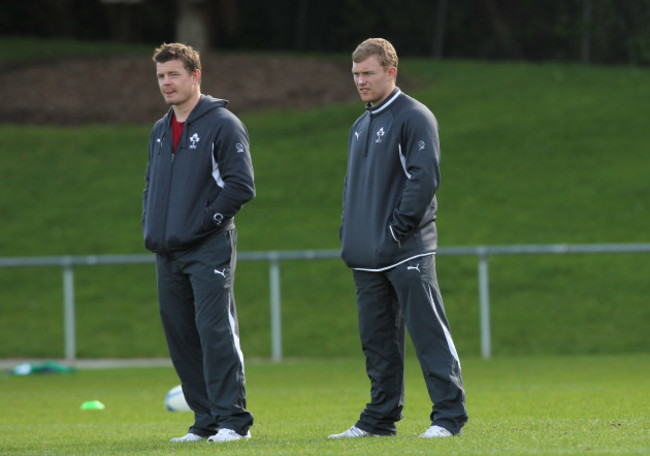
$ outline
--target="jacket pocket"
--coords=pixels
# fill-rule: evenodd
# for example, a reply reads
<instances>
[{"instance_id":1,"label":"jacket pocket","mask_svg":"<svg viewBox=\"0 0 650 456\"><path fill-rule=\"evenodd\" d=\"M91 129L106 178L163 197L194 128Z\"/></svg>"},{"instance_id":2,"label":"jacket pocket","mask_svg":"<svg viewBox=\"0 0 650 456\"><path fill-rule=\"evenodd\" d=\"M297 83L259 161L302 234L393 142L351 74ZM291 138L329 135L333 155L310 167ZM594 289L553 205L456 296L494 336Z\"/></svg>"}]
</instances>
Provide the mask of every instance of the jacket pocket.
<instances>
[{"instance_id":1,"label":"jacket pocket","mask_svg":"<svg viewBox=\"0 0 650 456\"><path fill-rule=\"evenodd\" d=\"M392 263L399 252L401 245L393 236L391 232L390 228L387 224L384 230L377 236L375 253L376 259L376 266L382 267Z\"/></svg>"}]
</instances>

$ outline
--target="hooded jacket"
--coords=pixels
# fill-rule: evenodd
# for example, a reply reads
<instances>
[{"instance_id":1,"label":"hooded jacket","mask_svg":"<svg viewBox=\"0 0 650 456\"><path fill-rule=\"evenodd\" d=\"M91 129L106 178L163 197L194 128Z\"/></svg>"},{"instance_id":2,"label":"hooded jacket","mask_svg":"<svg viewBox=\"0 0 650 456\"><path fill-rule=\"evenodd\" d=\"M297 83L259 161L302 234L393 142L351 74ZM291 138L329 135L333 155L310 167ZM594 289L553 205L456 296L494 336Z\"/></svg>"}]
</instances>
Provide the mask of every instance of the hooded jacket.
<instances>
[{"instance_id":1,"label":"hooded jacket","mask_svg":"<svg viewBox=\"0 0 650 456\"><path fill-rule=\"evenodd\" d=\"M200 99L185 122L182 135L174 152L171 125L173 109L153 125L148 148L148 165L146 169L143 202L142 227L146 248L154 252L163 253L188 249L217 230L235 227L233 218L244 204L255 196L253 169L249 148L248 133L243 123L225 107L229 101L202 95ZM221 213L224 221L218 226L205 218L215 213Z\"/></svg>"},{"instance_id":2,"label":"hooded jacket","mask_svg":"<svg viewBox=\"0 0 650 456\"><path fill-rule=\"evenodd\" d=\"M439 163L440 157L438 125L434 116L426 106L396 88L383 102L376 106L367 105L365 113L357 119L351 128L348 145L348 164L344 188L341 232L342 258L347 265L356 269L375 271L385 270L416 257L435 253L437 245L437 232L435 223L437 206L435 194L440 182Z\"/></svg>"}]
</instances>

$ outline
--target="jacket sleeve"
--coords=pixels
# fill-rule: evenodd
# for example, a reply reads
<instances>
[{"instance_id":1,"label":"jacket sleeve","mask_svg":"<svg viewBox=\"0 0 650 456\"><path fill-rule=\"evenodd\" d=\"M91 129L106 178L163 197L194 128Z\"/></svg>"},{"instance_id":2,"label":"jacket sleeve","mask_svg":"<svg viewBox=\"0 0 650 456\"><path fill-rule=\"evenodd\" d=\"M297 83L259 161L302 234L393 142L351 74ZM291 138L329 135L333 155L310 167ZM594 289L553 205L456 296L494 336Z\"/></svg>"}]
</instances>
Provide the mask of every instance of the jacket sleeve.
<instances>
[{"instance_id":1,"label":"jacket sleeve","mask_svg":"<svg viewBox=\"0 0 650 456\"><path fill-rule=\"evenodd\" d=\"M343 192L342 202L341 223L339 229L339 240L341 241L343 237L343 226L344 222L345 206L345 201L347 189L347 180L348 182L347 175L346 175L344 179Z\"/></svg>"},{"instance_id":2,"label":"jacket sleeve","mask_svg":"<svg viewBox=\"0 0 650 456\"><path fill-rule=\"evenodd\" d=\"M397 206L393 211L392 217L389 223L389 230L395 241L400 242L408 237L420 224L430 208L435 214L435 207L434 196L440 181L439 163L440 159L440 151L437 120L429 110L413 110L402 126L400 144L400 159L407 179Z\"/></svg>"},{"instance_id":3,"label":"jacket sleeve","mask_svg":"<svg viewBox=\"0 0 650 456\"><path fill-rule=\"evenodd\" d=\"M144 235L145 218L146 220L147 202L148 193L149 179L148 180L149 173L149 165L147 165L145 173L145 186L143 191L142 208L142 230Z\"/></svg>"},{"instance_id":4,"label":"jacket sleeve","mask_svg":"<svg viewBox=\"0 0 650 456\"><path fill-rule=\"evenodd\" d=\"M243 123L233 115L226 117L220 128L215 140L213 154L224 186L216 198L210 204L211 210L222 214L224 218L232 218L241 208L243 204L255 197L254 173L252 163L248 133Z\"/></svg>"},{"instance_id":5,"label":"jacket sleeve","mask_svg":"<svg viewBox=\"0 0 650 456\"><path fill-rule=\"evenodd\" d=\"M147 215L147 208L149 188L150 178L150 169L152 158L152 152L154 148L154 139L156 128L154 127L151 132L149 141L148 146L148 160L144 176L145 184L143 192L142 207L142 230L144 235L146 215Z\"/></svg>"}]
</instances>

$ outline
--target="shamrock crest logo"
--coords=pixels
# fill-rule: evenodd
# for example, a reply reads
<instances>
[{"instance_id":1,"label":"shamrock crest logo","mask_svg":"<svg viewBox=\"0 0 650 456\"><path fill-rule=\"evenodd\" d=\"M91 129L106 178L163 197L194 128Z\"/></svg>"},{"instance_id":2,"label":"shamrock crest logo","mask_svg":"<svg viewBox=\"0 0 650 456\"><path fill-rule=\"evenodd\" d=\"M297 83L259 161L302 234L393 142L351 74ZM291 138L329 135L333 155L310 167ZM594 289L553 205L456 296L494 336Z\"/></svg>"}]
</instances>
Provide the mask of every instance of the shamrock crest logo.
<instances>
[{"instance_id":1,"label":"shamrock crest logo","mask_svg":"<svg viewBox=\"0 0 650 456\"><path fill-rule=\"evenodd\" d=\"M191 149L195 149L197 148L197 144L200 140L200 138L197 133L194 133L189 139L191 143L189 147Z\"/></svg>"},{"instance_id":2,"label":"shamrock crest logo","mask_svg":"<svg viewBox=\"0 0 650 456\"><path fill-rule=\"evenodd\" d=\"M386 134L382 126L376 133L377 137L375 142L377 143L381 143L383 140L383 136Z\"/></svg>"}]
</instances>

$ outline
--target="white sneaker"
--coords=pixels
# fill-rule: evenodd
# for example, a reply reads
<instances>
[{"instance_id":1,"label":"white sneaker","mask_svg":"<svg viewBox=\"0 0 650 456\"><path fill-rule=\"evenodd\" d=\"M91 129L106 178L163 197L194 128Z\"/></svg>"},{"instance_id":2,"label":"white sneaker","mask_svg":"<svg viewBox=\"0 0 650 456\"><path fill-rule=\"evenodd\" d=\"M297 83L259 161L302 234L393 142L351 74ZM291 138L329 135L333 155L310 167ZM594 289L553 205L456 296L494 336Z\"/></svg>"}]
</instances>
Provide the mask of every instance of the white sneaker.
<instances>
[{"instance_id":1,"label":"white sneaker","mask_svg":"<svg viewBox=\"0 0 650 456\"><path fill-rule=\"evenodd\" d=\"M202 440L204 437L201 436L190 432L191 433L188 433L184 436L176 438L172 438L170 441L175 443L182 442L196 442Z\"/></svg>"},{"instance_id":2,"label":"white sneaker","mask_svg":"<svg viewBox=\"0 0 650 456\"><path fill-rule=\"evenodd\" d=\"M370 437L375 435L361 429L355 426L353 426L342 433L329 435L328 438L332 439L349 438Z\"/></svg>"},{"instance_id":3,"label":"white sneaker","mask_svg":"<svg viewBox=\"0 0 650 456\"><path fill-rule=\"evenodd\" d=\"M213 435L208 438L208 442L226 442L239 440L244 439L248 439L252 438L249 430L244 436L231 429L221 428L217 433Z\"/></svg>"},{"instance_id":4,"label":"white sneaker","mask_svg":"<svg viewBox=\"0 0 650 456\"><path fill-rule=\"evenodd\" d=\"M419 436L421 438L431 438L452 437L453 435L451 432L444 428L436 425L432 425L431 427L427 429L424 433Z\"/></svg>"}]
</instances>

